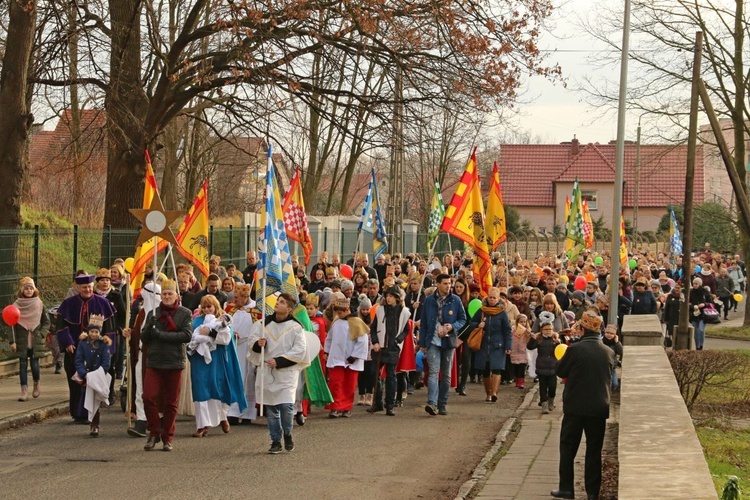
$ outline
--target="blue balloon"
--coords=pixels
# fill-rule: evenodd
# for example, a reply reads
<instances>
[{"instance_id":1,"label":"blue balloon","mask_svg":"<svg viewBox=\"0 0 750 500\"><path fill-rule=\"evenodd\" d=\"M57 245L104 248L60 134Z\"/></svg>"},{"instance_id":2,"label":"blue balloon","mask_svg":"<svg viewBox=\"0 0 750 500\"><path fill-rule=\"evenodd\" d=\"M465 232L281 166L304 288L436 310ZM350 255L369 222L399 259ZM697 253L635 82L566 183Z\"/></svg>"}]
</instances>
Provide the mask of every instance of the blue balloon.
<instances>
[{"instance_id":1,"label":"blue balloon","mask_svg":"<svg viewBox=\"0 0 750 500\"><path fill-rule=\"evenodd\" d=\"M701 266L696 266L695 269L695 274L699 274L702 270Z\"/></svg>"}]
</instances>

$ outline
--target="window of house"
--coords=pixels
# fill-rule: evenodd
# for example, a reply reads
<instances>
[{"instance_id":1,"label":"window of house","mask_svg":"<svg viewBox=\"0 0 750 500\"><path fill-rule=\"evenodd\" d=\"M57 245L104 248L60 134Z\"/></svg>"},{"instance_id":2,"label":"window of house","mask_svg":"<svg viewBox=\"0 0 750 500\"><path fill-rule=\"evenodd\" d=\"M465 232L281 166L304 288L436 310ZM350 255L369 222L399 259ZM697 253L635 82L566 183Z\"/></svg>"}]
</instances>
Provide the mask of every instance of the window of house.
<instances>
[{"instance_id":1,"label":"window of house","mask_svg":"<svg viewBox=\"0 0 750 500\"><path fill-rule=\"evenodd\" d=\"M594 190L582 190L581 193L582 200L585 200L587 203L590 211L597 210L597 201L598 191Z\"/></svg>"},{"instance_id":2,"label":"window of house","mask_svg":"<svg viewBox=\"0 0 750 500\"><path fill-rule=\"evenodd\" d=\"M719 190L721 187L722 182L721 181L721 177L712 177L710 180L710 185L713 191L714 190Z\"/></svg>"}]
</instances>

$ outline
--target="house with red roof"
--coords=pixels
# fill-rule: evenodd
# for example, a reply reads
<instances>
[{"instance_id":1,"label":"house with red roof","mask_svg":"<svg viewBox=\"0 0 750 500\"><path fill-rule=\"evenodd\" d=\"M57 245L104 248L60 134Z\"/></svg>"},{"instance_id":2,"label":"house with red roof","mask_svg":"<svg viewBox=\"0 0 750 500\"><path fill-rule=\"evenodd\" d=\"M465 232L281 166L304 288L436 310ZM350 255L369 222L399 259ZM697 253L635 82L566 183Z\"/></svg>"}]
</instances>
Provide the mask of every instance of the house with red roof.
<instances>
[{"instance_id":1,"label":"house with red roof","mask_svg":"<svg viewBox=\"0 0 750 500\"><path fill-rule=\"evenodd\" d=\"M538 231L551 233L555 223L564 228L565 201L572 193L574 181L578 179L583 198L587 200L593 221L603 215L607 229L612 227L612 220L615 180L616 146L614 141L608 144L591 143L583 145L575 138L569 142L558 144L544 144L502 145L498 162L504 203L517 209L522 219L529 219ZM637 209L637 227L639 231L655 230L669 206L684 204L685 172L687 160L687 145L640 145L640 162L636 161L638 146L627 142L624 153L623 216L632 222ZM702 146L698 146L695 170L694 203L704 202L704 168Z\"/></svg>"}]
</instances>

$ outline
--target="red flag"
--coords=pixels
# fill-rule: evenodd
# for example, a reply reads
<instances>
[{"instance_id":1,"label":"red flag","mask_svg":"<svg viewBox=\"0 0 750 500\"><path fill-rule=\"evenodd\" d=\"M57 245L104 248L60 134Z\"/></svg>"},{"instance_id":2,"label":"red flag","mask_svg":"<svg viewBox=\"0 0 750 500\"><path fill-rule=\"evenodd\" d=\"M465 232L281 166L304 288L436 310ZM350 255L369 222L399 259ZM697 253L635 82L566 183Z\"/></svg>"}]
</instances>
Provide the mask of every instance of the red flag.
<instances>
[{"instance_id":1,"label":"red flag","mask_svg":"<svg viewBox=\"0 0 750 500\"><path fill-rule=\"evenodd\" d=\"M300 169L301 168L297 167L291 181L290 187L284 198L282 206L283 215L286 232L288 238L298 242L303 247L305 259L305 266L309 265L311 253L313 249L312 240L309 230L305 207L301 188Z\"/></svg>"}]
</instances>

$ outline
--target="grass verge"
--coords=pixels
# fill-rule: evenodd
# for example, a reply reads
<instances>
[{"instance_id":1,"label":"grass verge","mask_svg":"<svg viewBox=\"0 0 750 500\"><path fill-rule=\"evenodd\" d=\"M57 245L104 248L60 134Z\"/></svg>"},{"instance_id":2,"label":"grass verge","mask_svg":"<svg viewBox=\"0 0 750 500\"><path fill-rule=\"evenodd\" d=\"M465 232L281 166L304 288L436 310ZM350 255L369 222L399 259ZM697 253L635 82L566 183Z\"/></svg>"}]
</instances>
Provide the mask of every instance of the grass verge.
<instances>
[{"instance_id":1,"label":"grass verge","mask_svg":"<svg viewBox=\"0 0 750 500\"><path fill-rule=\"evenodd\" d=\"M692 411L698 437L700 441L719 497L729 476L734 475L738 477L741 491L746 494L750 493L750 427L747 422L750 417L750 376L746 368L738 366L727 377L728 383L715 386L707 385L702 392ZM750 350L737 350L747 361L741 364L750 363Z\"/></svg>"},{"instance_id":2,"label":"grass verge","mask_svg":"<svg viewBox=\"0 0 750 500\"><path fill-rule=\"evenodd\" d=\"M706 336L708 337L738 340L745 340L750 341L750 326L732 327L727 327L717 326L715 327L708 327L706 330Z\"/></svg>"}]
</instances>

